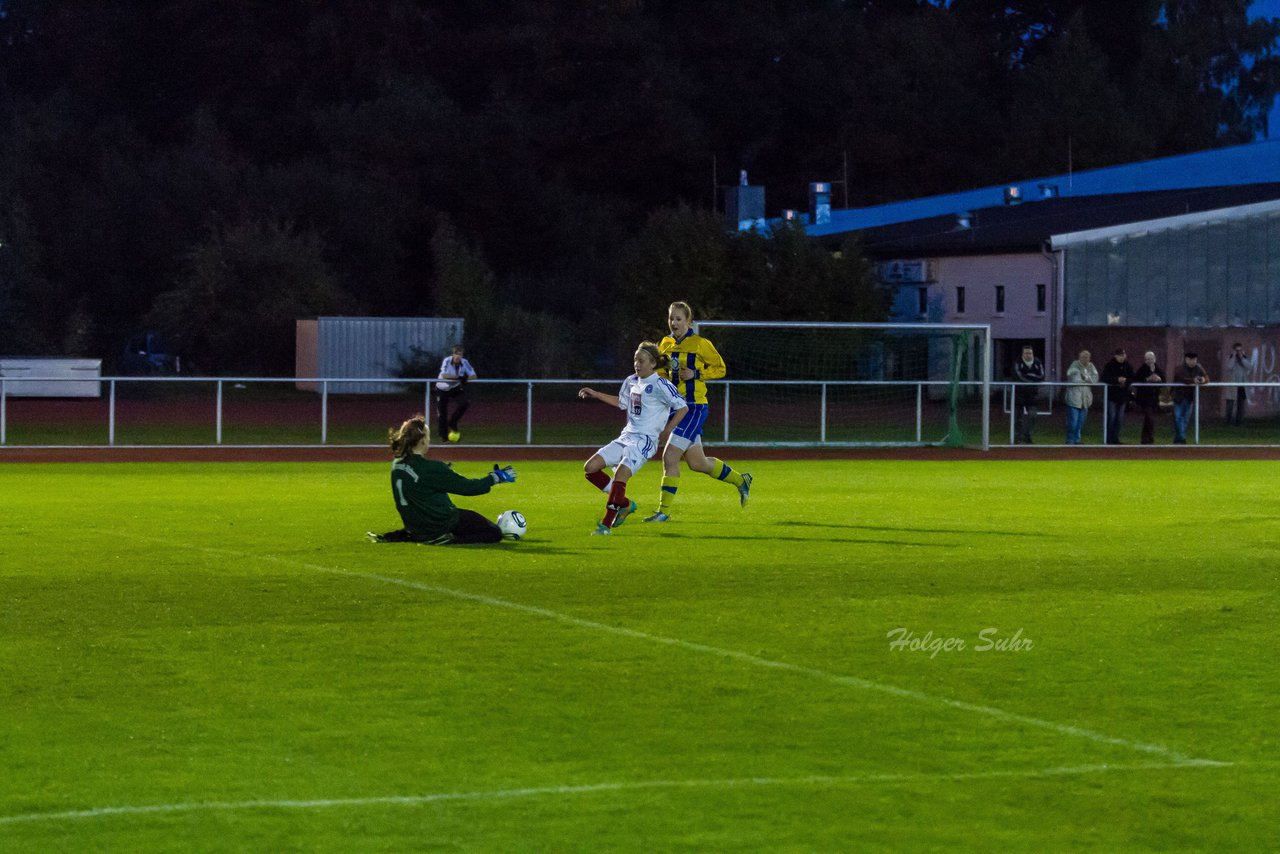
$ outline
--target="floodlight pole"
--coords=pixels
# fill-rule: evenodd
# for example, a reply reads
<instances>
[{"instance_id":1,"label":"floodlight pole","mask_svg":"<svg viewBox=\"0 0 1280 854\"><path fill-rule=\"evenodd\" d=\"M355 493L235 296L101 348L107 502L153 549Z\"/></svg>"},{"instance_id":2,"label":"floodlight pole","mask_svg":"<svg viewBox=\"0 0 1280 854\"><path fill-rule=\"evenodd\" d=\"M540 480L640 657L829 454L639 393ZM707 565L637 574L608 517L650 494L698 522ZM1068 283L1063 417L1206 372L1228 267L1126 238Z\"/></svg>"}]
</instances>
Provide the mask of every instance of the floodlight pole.
<instances>
[{"instance_id":1,"label":"floodlight pole","mask_svg":"<svg viewBox=\"0 0 1280 854\"><path fill-rule=\"evenodd\" d=\"M984 327L984 333L982 411L982 449L986 451L990 450L990 415L992 370L993 354L991 348L991 329L989 324Z\"/></svg>"},{"instance_id":2,"label":"floodlight pole","mask_svg":"<svg viewBox=\"0 0 1280 854\"><path fill-rule=\"evenodd\" d=\"M922 442L922 418L923 396L923 383L917 383L916 388L916 442Z\"/></svg>"},{"instance_id":3,"label":"floodlight pole","mask_svg":"<svg viewBox=\"0 0 1280 854\"><path fill-rule=\"evenodd\" d=\"M533 426L533 419L532 415L534 386L533 382L528 382L526 390L526 444L532 444Z\"/></svg>"},{"instance_id":4,"label":"floodlight pole","mask_svg":"<svg viewBox=\"0 0 1280 854\"><path fill-rule=\"evenodd\" d=\"M725 397L724 398L724 416L723 439L724 443L728 444L729 440L730 422L730 397L731 387L727 382L724 386Z\"/></svg>"},{"instance_id":5,"label":"floodlight pole","mask_svg":"<svg viewBox=\"0 0 1280 854\"><path fill-rule=\"evenodd\" d=\"M1108 434L1109 430L1109 422L1108 395L1109 385L1103 384L1103 412L1104 416L1103 429L1103 443L1109 445L1111 438Z\"/></svg>"},{"instance_id":6,"label":"floodlight pole","mask_svg":"<svg viewBox=\"0 0 1280 854\"><path fill-rule=\"evenodd\" d=\"M821 383L821 400L820 423L820 442L826 444L827 428L827 383Z\"/></svg>"},{"instance_id":7,"label":"floodlight pole","mask_svg":"<svg viewBox=\"0 0 1280 854\"><path fill-rule=\"evenodd\" d=\"M329 384L327 379L322 381L321 388L321 445L327 444L328 424L328 396Z\"/></svg>"},{"instance_id":8,"label":"floodlight pole","mask_svg":"<svg viewBox=\"0 0 1280 854\"><path fill-rule=\"evenodd\" d=\"M1016 401L1017 387L1016 383L1010 383L1008 387L1010 395L1009 436L1009 442L1011 445L1016 444L1016 419L1017 405Z\"/></svg>"},{"instance_id":9,"label":"floodlight pole","mask_svg":"<svg viewBox=\"0 0 1280 854\"><path fill-rule=\"evenodd\" d=\"M1196 385L1193 390L1194 396L1194 444L1198 445L1200 442L1200 386Z\"/></svg>"}]
</instances>

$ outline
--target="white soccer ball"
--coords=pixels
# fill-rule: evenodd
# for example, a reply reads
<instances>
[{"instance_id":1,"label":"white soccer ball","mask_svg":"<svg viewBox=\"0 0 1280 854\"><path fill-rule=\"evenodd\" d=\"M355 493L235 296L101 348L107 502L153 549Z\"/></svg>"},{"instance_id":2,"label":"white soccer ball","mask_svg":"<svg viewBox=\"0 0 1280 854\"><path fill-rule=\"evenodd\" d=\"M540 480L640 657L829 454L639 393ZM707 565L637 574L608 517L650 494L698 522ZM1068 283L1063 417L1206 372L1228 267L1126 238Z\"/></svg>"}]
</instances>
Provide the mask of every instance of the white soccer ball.
<instances>
[{"instance_id":1,"label":"white soccer ball","mask_svg":"<svg viewBox=\"0 0 1280 854\"><path fill-rule=\"evenodd\" d=\"M527 530L527 523L523 514L515 510L508 510L500 514L496 520L496 524L505 536L515 539L523 538Z\"/></svg>"}]
</instances>

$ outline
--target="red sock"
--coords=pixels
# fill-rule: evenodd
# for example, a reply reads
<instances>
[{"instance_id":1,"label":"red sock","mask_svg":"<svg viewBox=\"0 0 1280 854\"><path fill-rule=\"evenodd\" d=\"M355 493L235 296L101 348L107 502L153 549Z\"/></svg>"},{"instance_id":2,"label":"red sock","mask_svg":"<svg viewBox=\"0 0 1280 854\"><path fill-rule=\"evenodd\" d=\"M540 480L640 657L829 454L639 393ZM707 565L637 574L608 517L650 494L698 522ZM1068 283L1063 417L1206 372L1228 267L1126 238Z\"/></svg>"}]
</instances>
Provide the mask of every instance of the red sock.
<instances>
[{"instance_id":1,"label":"red sock","mask_svg":"<svg viewBox=\"0 0 1280 854\"><path fill-rule=\"evenodd\" d=\"M604 471L598 471L584 474L586 479L599 490L604 491L608 485L611 479Z\"/></svg>"},{"instance_id":2,"label":"red sock","mask_svg":"<svg viewBox=\"0 0 1280 854\"><path fill-rule=\"evenodd\" d=\"M625 492L626 484L615 481L609 491L606 513L601 523L607 527L612 527L619 510L629 505Z\"/></svg>"}]
</instances>

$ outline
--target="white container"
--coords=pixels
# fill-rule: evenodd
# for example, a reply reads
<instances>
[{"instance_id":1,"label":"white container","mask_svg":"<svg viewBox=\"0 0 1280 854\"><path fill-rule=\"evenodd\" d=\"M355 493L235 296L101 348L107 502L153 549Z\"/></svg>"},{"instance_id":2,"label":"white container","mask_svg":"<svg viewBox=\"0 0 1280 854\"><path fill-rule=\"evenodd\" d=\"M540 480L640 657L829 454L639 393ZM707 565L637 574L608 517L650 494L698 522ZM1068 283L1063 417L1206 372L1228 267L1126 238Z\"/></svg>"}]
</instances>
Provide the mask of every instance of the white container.
<instances>
[{"instance_id":1,"label":"white container","mask_svg":"<svg viewBox=\"0 0 1280 854\"><path fill-rule=\"evenodd\" d=\"M65 397L96 398L101 397L101 360L77 358L0 358L0 376L4 381L4 395L11 397Z\"/></svg>"},{"instance_id":2,"label":"white container","mask_svg":"<svg viewBox=\"0 0 1280 854\"><path fill-rule=\"evenodd\" d=\"M382 378L396 377L401 371L401 360L413 358L413 348L433 354L442 360L452 345L463 342L463 318L321 317L297 321L296 358L296 376L301 380L317 379ZM351 383L335 382L328 385L329 393L393 393L401 389L397 383ZM300 390L320 391L320 383L299 381L296 385ZM427 378L434 378L438 372L439 362L429 367Z\"/></svg>"}]
</instances>

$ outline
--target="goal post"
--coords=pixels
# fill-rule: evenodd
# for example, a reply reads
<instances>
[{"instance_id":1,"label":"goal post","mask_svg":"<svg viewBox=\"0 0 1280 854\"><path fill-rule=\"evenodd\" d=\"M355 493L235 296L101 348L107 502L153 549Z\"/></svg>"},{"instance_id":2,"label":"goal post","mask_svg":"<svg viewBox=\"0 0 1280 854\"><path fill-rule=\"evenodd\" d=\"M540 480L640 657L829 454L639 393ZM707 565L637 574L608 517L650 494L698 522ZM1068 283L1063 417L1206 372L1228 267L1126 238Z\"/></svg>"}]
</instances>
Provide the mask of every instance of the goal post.
<instances>
[{"instance_id":1,"label":"goal post","mask_svg":"<svg viewBox=\"0 0 1280 854\"><path fill-rule=\"evenodd\" d=\"M789 322L708 320L694 323L693 330L711 341L727 362L727 378L707 383L712 419L706 430L707 438L744 446L843 447L872 446L990 446L991 326L980 324Z\"/></svg>"}]
</instances>

